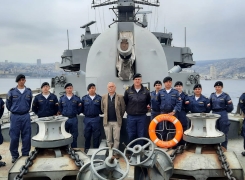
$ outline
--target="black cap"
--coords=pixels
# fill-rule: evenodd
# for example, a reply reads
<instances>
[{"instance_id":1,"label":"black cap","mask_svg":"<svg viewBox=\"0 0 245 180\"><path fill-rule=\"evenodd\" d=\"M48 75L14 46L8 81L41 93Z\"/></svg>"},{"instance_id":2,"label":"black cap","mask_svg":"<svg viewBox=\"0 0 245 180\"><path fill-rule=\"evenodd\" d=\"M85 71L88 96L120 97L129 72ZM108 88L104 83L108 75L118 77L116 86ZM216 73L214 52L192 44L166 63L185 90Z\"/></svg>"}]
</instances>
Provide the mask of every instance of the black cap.
<instances>
[{"instance_id":1,"label":"black cap","mask_svg":"<svg viewBox=\"0 0 245 180\"><path fill-rule=\"evenodd\" d=\"M193 89L194 90L197 88L201 88L202 90L202 88L201 84L196 84Z\"/></svg>"},{"instance_id":2,"label":"black cap","mask_svg":"<svg viewBox=\"0 0 245 180\"><path fill-rule=\"evenodd\" d=\"M158 84L162 85L162 82L158 80L157 79L154 83L154 88L156 84Z\"/></svg>"},{"instance_id":3,"label":"black cap","mask_svg":"<svg viewBox=\"0 0 245 180\"><path fill-rule=\"evenodd\" d=\"M24 78L25 80L25 75L21 74L20 74L16 77L16 81L17 83L20 79Z\"/></svg>"},{"instance_id":4,"label":"black cap","mask_svg":"<svg viewBox=\"0 0 245 180\"><path fill-rule=\"evenodd\" d=\"M65 89L70 86L72 86L72 87L74 86L70 83L67 83L64 88Z\"/></svg>"},{"instance_id":5,"label":"black cap","mask_svg":"<svg viewBox=\"0 0 245 180\"><path fill-rule=\"evenodd\" d=\"M181 81L177 81L174 86L174 87L178 85L183 86L183 83Z\"/></svg>"},{"instance_id":6,"label":"black cap","mask_svg":"<svg viewBox=\"0 0 245 180\"><path fill-rule=\"evenodd\" d=\"M42 87L47 85L50 86L48 82L44 82L43 84L42 82L41 89L44 88Z\"/></svg>"},{"instance_id":7,"label":"black cap","mask_svg":"<svg viewBox=\"0 0 245 180\"><path fill-rule=\"evenodd\" d=\"M215 88L215 86L219 86L223 87L223 83L221 81L217 81L214 85Z\"/></svg>"},{"instance_id":8,"label":"black cap","mask_svg":"<svg viewBox=\"0 0 245 180\"><path fill-rule=\"evenodd\" d=\"M91 87L95 87L95 84L94 83L90 83L87 87L87 90L88 92Z\"/></svg>"},{"instance_id":9,"label":"black cap","mask_svg":"<svg viewBox=\"0 0 245 180\"><path fill-rule=\"evenodd\" d=\"M133 80L136 78L141 78L143 76L141 74L137 73L133 76Z\"/></svg>"},{"instance_id":10,"label":"black cap","mask_svg":"<svg viewBox=\"0 0 245 180\"><path fill-rule=\"evenodd\" d=\"M172 81L172 78L169 76L168 76L163 79L163 83L167 82L168 81Z\"/></svg>"}]
</instances>

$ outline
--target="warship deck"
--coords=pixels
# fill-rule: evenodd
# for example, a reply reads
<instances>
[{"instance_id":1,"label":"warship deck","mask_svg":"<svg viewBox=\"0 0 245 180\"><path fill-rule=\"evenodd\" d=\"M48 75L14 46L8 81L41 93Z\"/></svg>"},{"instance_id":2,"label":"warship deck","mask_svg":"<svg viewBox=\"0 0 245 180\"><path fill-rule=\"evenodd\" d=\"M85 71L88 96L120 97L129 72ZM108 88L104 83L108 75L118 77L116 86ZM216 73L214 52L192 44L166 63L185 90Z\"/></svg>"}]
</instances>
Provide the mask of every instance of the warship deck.
<instances>
[{"instance_id":1,"label":"warship deck","mask_svg":"<svg viewBox=\"0 0 245 180\"><path fill-rule=\"evenodd\" d=\"M4 142L4 143L0 145L0 153L3 159L2 159L5 163L6 161L6 166L2 167L0 167L0 180L7 180L8 178L8 172L10 168L11 168L13 164L11 162L12 159L9 150L9 142ZM234 151L237 157L243 168L244 171L245 169L245 157L242 156L241 153L243 150L243 138L240 138L236 139L230 139L228 145L228 151ZM124 180L133 180L134 178L134 167L130 167L129 173L127 178ZM19 148L19 153L20 151L21 145ZM35 149L33 148L33 146L31 150ZM83 151L82 147L81 150ZM245 178L243 179L245 180Z\"/></svg>"}]
</instances>

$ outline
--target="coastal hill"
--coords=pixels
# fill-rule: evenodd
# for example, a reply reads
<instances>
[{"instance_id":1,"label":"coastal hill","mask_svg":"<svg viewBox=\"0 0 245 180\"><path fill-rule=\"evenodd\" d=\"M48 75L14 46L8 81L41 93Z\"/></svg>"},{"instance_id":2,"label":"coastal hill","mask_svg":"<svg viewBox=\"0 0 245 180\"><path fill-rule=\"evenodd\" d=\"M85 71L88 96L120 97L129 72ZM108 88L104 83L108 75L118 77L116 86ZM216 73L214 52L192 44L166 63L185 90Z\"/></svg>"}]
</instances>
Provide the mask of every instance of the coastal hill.
<instances>
[{"instance_id":1,"label":"coastal hill","mask_svg":"<svg viewBox=\"0 0 245 180\"><path fill-rule=\"evenodd\" d=\"M192 69L199 73L202 77L209 76L210 76L210 68L212 65L215 69L215 71L217 78L235 78L233 77L240 78L245 78L245 58L231 58L233 59L228 59L212 60L208 60L196 61L196 65L192 66L191 70Z\"/></svg>"}]
</instances>

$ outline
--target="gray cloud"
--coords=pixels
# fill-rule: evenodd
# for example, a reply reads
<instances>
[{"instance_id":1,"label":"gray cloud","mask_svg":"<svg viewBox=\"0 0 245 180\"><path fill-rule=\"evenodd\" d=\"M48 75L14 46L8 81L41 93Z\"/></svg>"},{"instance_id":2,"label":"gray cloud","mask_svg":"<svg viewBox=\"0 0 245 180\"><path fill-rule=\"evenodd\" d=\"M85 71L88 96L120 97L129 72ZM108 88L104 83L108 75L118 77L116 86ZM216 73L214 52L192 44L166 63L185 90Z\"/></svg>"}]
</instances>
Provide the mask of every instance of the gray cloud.
<instances>
[{"instance_id":1,"label":"gray cloud","mask_svg":"<svg viewBox=\"0 0 245 180\"><path fill-rule=\"evenodd\" d=\"M80 37L85 31L78 27L92 20L97 20L97 24L91 27L92 32L96 33L104 31L115 17L113 12L109 11L107 7L91 9L91 0L34 0L36 1L25 0L19 1L9 0L7 1L1 1L0 12L0 61L7 59L10 61L27 62L35 62L39 57L44 62L52 62L59 61L63 50L67 48L66 30L69 29L70 41L70 49L81 48ZM245 57L244 49L245 35L245 23L244 19L245 15L243 8L245 5L245 0L238 0L234 1L230 0L208 0L202 1L190 0L186 1L172 0L163 0L159 8L151 7L144 7L144 10L153 10L152 14L148 16L149 24L148 28L152 31L163 31L165 26L167 31L173 33L173 46L184 46L184 27L187 27L187 44L193 51L195 60L220 59L239 57Z\"/></svg>"}]
</instances>

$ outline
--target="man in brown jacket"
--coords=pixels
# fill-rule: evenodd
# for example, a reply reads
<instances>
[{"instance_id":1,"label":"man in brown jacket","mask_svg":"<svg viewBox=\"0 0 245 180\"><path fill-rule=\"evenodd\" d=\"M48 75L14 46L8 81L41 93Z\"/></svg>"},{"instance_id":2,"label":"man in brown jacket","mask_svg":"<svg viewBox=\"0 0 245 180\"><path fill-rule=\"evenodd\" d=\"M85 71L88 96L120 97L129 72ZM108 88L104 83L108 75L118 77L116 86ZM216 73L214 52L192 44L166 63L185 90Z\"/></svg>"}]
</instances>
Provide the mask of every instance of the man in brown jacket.
<instances>
[{"instance_id":1,"label":"man in brown jacket","mask_svg":"<svg viewBox=\"0 0 245 180\"><path fill-rule=\"evenodd\" d=\"M104 114L103 124L107 141L107 144L110 148L113 144L113 147L117 149L119 148L120 136L120 132L122 121L123 116L125 112L125 103L122 95L116 94L116 86L113 82L109 82L107 86L108 92L108 94L103 95L102 98L101 105L101 109ZM112 134L113 135L114 143L112 140ZM118 159L118 155L115 154L115 155Z\"/></svg>"}]
</instances>

